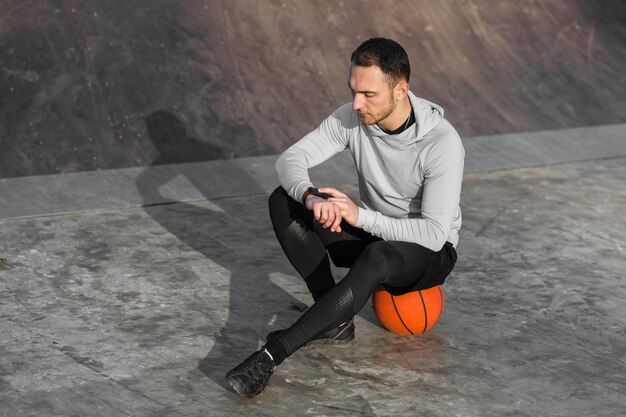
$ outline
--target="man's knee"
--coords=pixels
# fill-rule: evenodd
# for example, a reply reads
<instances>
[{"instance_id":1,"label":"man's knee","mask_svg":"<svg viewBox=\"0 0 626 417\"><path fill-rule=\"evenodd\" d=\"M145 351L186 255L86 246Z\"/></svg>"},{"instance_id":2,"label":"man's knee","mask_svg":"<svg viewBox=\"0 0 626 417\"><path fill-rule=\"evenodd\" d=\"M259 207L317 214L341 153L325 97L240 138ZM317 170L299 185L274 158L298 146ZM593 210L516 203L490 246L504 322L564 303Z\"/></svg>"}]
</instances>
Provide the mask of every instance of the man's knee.
<instances>
[{"instance_id":1,"label":"man's knee","mask_svg":"<svg viewBox=\"0 0 626 417\"><path fill-rule=\"evenodd\" d=\"M269 206L271 210L273 208L271 207L276 207L283 204L290 199L289 195L287 193L282 187L283 186L278 186L272 193L269 198Z\"/></svg>"},{"instance_id":2,"label":"man's knee","mask_svg":"<svg viewBox=\"0 0 626 417\"><path fill-rule=\"evenodd\" d=\"M306 227L307 221L307 217L306 208L291 198L282 187L278 187L273 191L268 200L270 218L278 237L281 235L289 228L294 228L300 230Z\"/></svg>"},{"instance_id":3,"label":"man's knee","mask_svg":"<svg viewBox=\"0 0 626 417\"><path fill-rule=\"evenodd\" d=\"M282 219L288 219L293 217L294 205L295 201L291 198L283 188L279 186L273 191L268 200L269 210L270 216L273 223Z\"/></svg>"},{"instance_id":4,"label":"man's knee","mask_svg":"<svg viewBox=\"0 0 626 417\"><path fill-rule=\"evenodd\" d=\"M386 241L376 241L367 246L359 258L367 263L374 270L383 272L397 270L402 268L404 261L404 259L398 251Z\"/></svg>"}]
</instances>

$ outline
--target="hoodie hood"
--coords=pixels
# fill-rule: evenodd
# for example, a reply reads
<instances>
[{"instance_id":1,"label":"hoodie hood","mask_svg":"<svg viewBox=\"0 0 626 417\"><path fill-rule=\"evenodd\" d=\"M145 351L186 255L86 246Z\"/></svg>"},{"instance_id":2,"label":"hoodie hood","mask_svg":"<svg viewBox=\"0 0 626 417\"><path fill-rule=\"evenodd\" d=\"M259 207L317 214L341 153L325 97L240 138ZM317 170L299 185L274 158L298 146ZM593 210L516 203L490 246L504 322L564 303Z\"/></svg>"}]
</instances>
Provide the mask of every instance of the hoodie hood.
<instances>
[{"instance_id":1,"label":"hoodie hood","mask_svg":"<svg viewBox=\"0 0 626 417\"><path fill-rule=\"evenodd\" d=\"M416 121L412 126L399 134L395 135L390 135L382 130L377 124L366 126L372 136L379 137L390 146L396 148L403 148L412 144L420 140L436 126L440 123L444 115L444 111L442 107L427 100L417 97L410 90L408 96L410 100Z\"/></svg>"}]
</instances>

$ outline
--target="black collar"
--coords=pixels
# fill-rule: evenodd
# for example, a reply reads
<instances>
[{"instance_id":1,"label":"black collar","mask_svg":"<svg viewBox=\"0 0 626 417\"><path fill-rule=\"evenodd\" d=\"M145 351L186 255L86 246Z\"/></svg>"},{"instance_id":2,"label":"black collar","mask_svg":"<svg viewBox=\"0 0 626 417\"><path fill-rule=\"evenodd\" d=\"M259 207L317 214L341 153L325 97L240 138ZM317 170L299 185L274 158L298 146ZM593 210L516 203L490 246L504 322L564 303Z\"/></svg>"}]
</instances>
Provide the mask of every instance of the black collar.
<instances>
[{"instance_id":1,"label":"black collar","mask_svg":"<svg viewBox=\"0 0 626 417\"><path fill-rule=\"evenodd\" d=\"M392 135L396 135L401 133L414 124L416 120L415 121L415 116L412 108L409 116L407 120L399 127L393 131L391 132L386 132L387 134Z\"/></svg>"}]
</instances>

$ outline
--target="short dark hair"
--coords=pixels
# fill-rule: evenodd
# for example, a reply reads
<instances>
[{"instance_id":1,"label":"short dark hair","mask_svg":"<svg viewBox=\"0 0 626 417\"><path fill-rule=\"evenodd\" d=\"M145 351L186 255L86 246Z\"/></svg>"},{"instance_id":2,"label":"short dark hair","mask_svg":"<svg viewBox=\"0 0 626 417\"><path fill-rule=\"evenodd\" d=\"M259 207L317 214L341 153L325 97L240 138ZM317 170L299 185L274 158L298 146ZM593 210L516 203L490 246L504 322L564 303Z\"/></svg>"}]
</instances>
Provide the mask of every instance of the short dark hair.
<instances>
[{"instance_id":1,"label":"short dark hair","mask_svg":"<svg viewBox=\"0 0 626 417\"><path fill-rule=\"evenodd\" d=\"M395 41L380 37L369 39L358 46L351 56L351 61L352 65L367 67L373 65L377 65L388 78L391 85L394 86L402 80L409 81L410 75L410 65L408 55L402 46Z\"/></svg>"}]
</instances>

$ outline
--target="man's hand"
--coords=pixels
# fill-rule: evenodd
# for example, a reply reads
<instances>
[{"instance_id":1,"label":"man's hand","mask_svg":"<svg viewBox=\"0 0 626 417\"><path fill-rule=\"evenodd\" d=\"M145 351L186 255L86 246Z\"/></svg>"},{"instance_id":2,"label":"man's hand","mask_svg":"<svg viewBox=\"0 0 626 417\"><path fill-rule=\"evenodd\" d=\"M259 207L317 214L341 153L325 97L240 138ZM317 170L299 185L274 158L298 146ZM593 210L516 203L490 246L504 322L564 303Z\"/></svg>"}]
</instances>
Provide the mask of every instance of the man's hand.
<instances>
[{"instance_id":1,"label":"man's hand","mask_svg":"<svg viewBox=\"0 0 626 417\"><path fill-rule=\"evenodd\" d=\"M334 188L319 188L318 190L321 192L330 194L334 197L329 198L327 201L332 203L339 207L339 213L342 218L349 224L353 226L356 224L358 217L359 210L357 205L344 193Z\"/></svg>"},{"instance_id":2,"label":"man's hand","mask_svg":"<svg viewBox=\"0 0 626 417\"><path fill-rule=\"evenodd\" d=\"M331 232L341 232L340 222L343 220L340 212L340 207L334 203L330 201L314 195L309 195L306 199L305 203L307 209L312 210L316 221L321 222L324 228L330 228Z\"/></svg>"}]
</instances>

